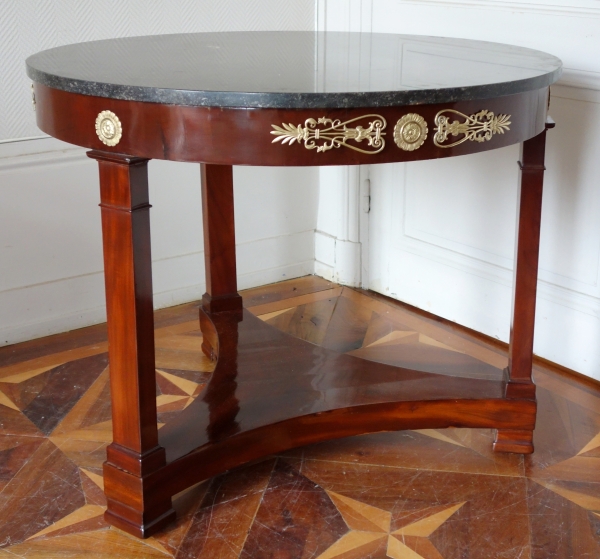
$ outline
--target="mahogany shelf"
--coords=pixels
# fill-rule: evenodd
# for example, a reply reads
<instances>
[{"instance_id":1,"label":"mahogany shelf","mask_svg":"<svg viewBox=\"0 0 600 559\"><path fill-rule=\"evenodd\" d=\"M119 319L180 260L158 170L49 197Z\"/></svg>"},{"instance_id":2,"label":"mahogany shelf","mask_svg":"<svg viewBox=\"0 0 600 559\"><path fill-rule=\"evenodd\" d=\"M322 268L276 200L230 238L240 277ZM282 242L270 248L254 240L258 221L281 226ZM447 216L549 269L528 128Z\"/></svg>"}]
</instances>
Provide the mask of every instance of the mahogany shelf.
<instances>
[{"instance_id":1,"label":"mahogany shelf","mask_svg":"<svg viewBox=\"0 0 600 559\"><path fill-rule=\"evenodd\" d=\"M230 313L213 314L212 321L220 347L215 369L206 389L196 400L159 431L159 442L166 450L167 466L155 475L156 482L173 494L193 483L219 473L225 464L230 468L260 457L298 446L336 438L380 431L422 428L469 427L517 429L534 426L536 407L532 400L524 407L520 401L504 399L506 381L450 376L391 366L336 352L290 336L269 325L245 310L236 320Z\"/></svg>"},{"instance_id":2,"label":"mahogany shelf","mask_svg":"<svg viewBox=\"0 0 600 559\"><path fill-rule=\"evenodd\" d=\"M171 496L197 482L254 459L302 445L342 437L388 430L459 426L497 429L495 451L531 453L536 413L535 387L531 375L545 150L550 87L561 75L561 61L551 55L517 47L465 40L383 34L283 32L209 33L127 38L65 46L38 53L27 60L27 72L33 82L38 127L56 138L86 148L99 165L114 442L107 449L104 477L108 522L143 538L174 520ZM232 165L346 165L406 162L472 154L521 143L514 282L509 363L504 373L477 378L400 368L330 351L280 332L243 309L237 283ZM157 423L152 274L147 163L151 159L200 162L206 282L200 317L203 353L216 362L210 381L195 401L159 430Z\"/></svg>"}]
</instances>

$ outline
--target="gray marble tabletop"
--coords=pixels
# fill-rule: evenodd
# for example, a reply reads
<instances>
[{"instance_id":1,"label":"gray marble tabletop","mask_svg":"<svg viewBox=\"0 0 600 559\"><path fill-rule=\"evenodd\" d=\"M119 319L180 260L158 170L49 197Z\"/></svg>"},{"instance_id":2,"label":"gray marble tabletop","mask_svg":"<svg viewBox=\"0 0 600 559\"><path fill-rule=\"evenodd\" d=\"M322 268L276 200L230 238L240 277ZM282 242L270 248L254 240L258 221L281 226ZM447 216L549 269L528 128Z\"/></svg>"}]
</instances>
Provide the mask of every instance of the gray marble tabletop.
<instances>
[{"instance_id":1,"label":"gray marble tabletop","mask_svg":"<svg viewBox=\"0 0 600 559\"><path fill-rule=\"evenodd\" d=\"M353 108L438 103L490 98L543 88L560 78L562 63L558 58L540 51L503 44L459 39L391 34L291 32L222 32L148 36L114 39L68 45L40 52L26 59L27 73L32 80L50 87L80 94L127 100L198 106L265 108Z\"/></svg>"}]
</instances>

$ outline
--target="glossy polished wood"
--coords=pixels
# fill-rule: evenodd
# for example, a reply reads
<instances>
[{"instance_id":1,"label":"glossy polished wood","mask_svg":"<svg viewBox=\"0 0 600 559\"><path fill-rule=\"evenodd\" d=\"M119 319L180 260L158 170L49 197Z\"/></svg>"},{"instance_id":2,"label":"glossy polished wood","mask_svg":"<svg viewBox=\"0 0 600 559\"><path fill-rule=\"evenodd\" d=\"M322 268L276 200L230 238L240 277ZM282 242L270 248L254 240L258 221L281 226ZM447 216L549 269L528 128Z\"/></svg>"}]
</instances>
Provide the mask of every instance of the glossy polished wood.
<instances>
[{"instance_id":1,"label":"glossy polished wood","mask_svg":"<svg viewBox=\"0 0 600 559\"><path fill-rule=\"evenodd\" d=\"M233 184L233 174L231 166L222 165L202 164L201 169L202 200L206 279L207 291L203 298L203 308L208 312L234 311L242 309L242 300L237 291L236 253Z\"/></svg>"},{"instance_id":2,"label":"glossy polished wood","mask_svg":"<svg viewBox=\"0 0 600 559\"><path fill-rule=\"evenodd\" d=\"M151 475L148 481L157 491L166 495L175 494L191 484L265 455L278 453L297 446L364 433L412 428L477 427L498 427L509 430L526 428L532 430L535 424L535 401L504 398L505 381L454 377L380 364L319 347L284 334L245 311L242 320L232 313L218 313L211 316L220 346L217 364L203 397L197 399L159 432L160 442L167 452L168 465Z\"/></svg>"},{"instance_id":3,"label":"glossy polished wood","mask_svg":"<svg viewBox=\"0 0 600 559\"><path fill-rule=\"evenodd\" d=\"M511 322L508 374L509 381L506 387L506 398L523 398L535 401L535 386L532 379L533 349L541 219L546 135L546 131L523 143L521 148L517 222L515 254L512 315ZM494 444L496 451L533 453L533 430L519 430L515 431L499 429ZM555 127L553 121L548 121L546 129Z\"/></svg>"},{"instance_id":4,"label":"glossy polished wood","mask_svg":"<svg viewBox=\"0 0 600 559\"><path fill-rule=\"evenodd\" d=\"M548 102L549 88L495 98L442 104L352 109L260 109L196 107L127 101L69 93L34 83L36 103L37 125L45 132L65 142L97 150L108 150L146 158L210 163L223 165L306 166L372 164L442 158L486 151L522 142L544 131ZM344 121L374 113L383 116L387 122L384 150L375 155L362 153L343 147L322 152L307 149L299 143L291 145L273 144L272 126L284 123L302 124L309 118L327 117ZM496 134L491 141L482 142L468 141L451 148L441 148L434 145L435 114L444 109L454 109L470 116L484 109L511 116L510 130L502 134ZM409 112L417 112L426 120L429 130L427 141L416 151L404 151L394 144L393 131L396 121ZM97 115L104 110L112 110L119 118L123 127L123 136L116 148L106 148L96 135L94 124ZM57 115L70 115L70 118L57 118Z\"/></svg>"},{"instance_id":5,"label":"glossy polished wood","mask_svg":"<svg viewBox=\"0 0 600 559\"><path fill-rule=\"evenodd\" d=\"M529 454L536 415L535 386L530 378L546 121L549 87L501 97L433 104L344 109L261 109L188 106L119 100L62 91L36 83L35 88L37 119L40 129L64 141L89 148L100 168L114 435L104 467L107 521L137 536L148 537L174 518L170 497L197 482L263 456L303 445L352 435L413 428L482 427L498 429L494 450ZM232 164L273 165L348 165L411 161L465 155L523 142L518 243L510 366L505 377L464 378L368 361L359 356L340 354L343 342L324 349L286 335L243 311L237 288ZM149 158L200 162L207 289L200 314L203 353L217 365L203 393L162 429L157 428L155 360L153 329L147 162ZM385 149L373 156L342 147L320 152L300 144L273 143L272 124L302 124L306 119L324 117L343 121L375 113L386 119ZM434 145L435 114L448 108L470 115L486 110L511 116L510 130L492 135L491 141L466 141L449 149ZM429 130L427 141L416 151L404 151L393 142L394 123L411 111L426 119ZM93 126L97 115L106 109L115 112L123 125L123 137L112 149L101 143Z\"/></svg>"},{"instance_id":6,"label":"glossy polished wood","mask_svg":"<svg viewBox=\"0 0 600 559\"><path fill-rule=\"evenodd\" d=\"M112 439L105 328L95 326L0 349L0 557L69 559L84 557L110 559L311 557L324 559L346 547L340 558L386 557L386 543L398 539L405 555L451 559L455 557L560 559L600 557L600 467L600 384L534 358L534 372L539 402L534 454L524 456L492 451L492 429L425 429L384 432L315 444L265 458L200 483L172 498L177 520L144 541L110 528L102 516L107 502L102 490L105 449ZM242 292L245 306L270 328L336 351L423 372L441 364L444 375L472 375L500 382L508 353L507 345L377 294L338 286L313 275ZM162 431L205 394L203 386L216 366L202 355L196 302L154 312L156 348L158 421Z\"/></svg>"},{"instance_id":7,"label":"glossy polished wood","mask_svg":"<svg viewBox=\"0 0 600 559\"><path fill-rule=\"evenodd\" d=\"M109 508L105 514L111 523L143 537L148 530L157 530L176 517L169 499L159 499L145 487L147 475L166 464L165 450L158 445L157 415L155 397L155 361L149 213L147 160L99 152L88 152L89 156L98 160L100 173L102 221L109 347L111 365L111 394L113 414L113 442L107 449L107 461L104 466L105 490Z\"/></svg>"},{"instance_id":8,"label":"glossy polished wood","mask_svg":"<svg viewBox=\"0 0 600 559\"><path fill-rule=\"evenodd\" d=\"M170 497L192 484L259 457L303 445L357 434L412 428L497 427L495 450L525 453L532 452L531 438L536 416L535 387L531 381L531 368L509 366L509 379L494 380L465 379L365 362L360 358L342 355L287 337L241 311L241 298L237 295L232 166L208 164L201 166L207 284L201 315L204 354L218 362L203 397L196 400L173 422L163 428L157 445L156 407L152 397L155 387L150 311L152 307L146 160L98 152L89 153L99 160L102 191L103 223L110 329L118 337L110 356L118 364L111 378L115 440L107 450L105 485L108 506L106 520L137 536L146 537L173 519ZM525 232L518 237L517 264L526 264L517 271L514 307L522 332L532 340L533 330L531 283L536 269L541 191L540 163L543 159L545 131L524 147L519 227ZM521 359L527 364L528 344L511 344L511 365Z\"/></svg>"}]
</instances>

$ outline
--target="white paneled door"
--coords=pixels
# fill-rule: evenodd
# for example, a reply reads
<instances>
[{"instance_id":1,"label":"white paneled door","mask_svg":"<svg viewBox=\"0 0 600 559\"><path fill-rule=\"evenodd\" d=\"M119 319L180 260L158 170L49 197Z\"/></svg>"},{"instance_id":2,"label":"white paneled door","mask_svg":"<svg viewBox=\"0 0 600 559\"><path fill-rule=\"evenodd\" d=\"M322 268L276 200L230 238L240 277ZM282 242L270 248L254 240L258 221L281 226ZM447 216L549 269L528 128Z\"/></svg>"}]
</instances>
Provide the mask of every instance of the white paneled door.
<instances>
[{"instance_id":1,"label":"white paneled door","mask_svg":"<svg viewBox=\"0 0 600 559\"><path fill-rule=\"evenodd\" d=\"M551 114L558 126L548 132L547 167L544 195L534 353L600 380L600 56L600 0L574 0L567 2L548 0L350 0L325 0L318 13L319 29L406 33L459 37L515 44L549 52L562 58L566 69L559 84L552 87ZM382 293L507 342L510 324L519 146L514 146L481 154L445 160L371 166L359 174L370 181L371 208L367 231L359 231L362 248L362 286ZM322 195L318 219L328 212ZM347 193L357 189L348 182Z\"/></svg>"},{"instance_id":2,"label":"white paneled door","mask_svg":"<svg viewBox=\"0 0 600 559\"><path fill-rule=\"evenodd\" d=\"M369 288L505 341L509 336L515 232L518 145L490 152L445 160L371 166L369 172L371 188L371 210L369 222ZM600 292L599 286L600 224L600 135L595 131L600 124L599 93L556 87L550 111L559 125L549 132L543 207L535 346L534 353L596 378L600 378Z\"/></svg>"}]
</instances>

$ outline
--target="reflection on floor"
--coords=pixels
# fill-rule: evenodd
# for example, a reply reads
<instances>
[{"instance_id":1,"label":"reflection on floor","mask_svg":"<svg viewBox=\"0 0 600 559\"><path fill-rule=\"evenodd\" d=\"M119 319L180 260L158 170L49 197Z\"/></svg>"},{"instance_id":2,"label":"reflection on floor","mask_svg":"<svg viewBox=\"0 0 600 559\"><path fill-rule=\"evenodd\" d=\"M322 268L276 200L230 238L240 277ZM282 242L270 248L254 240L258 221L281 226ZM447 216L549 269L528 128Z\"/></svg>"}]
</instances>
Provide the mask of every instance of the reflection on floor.
<instances>
[{"instance_id":1,"label":"reflection on floor","mask_svg":"<svg viewBox=\"0 0 600 559\"><path fill-rule=\"evenodd\" d=\"M600 389L547 368L535 369L539 406L534 455L526 457L491 453L492 431L460 429L407 431L363 436L306 447L260 461L195 486L174 498L178 522L144 542L107 526L102 517L105 507L101 466L111 432L105 329L102 325L0 349L0 557L96 558L270 558L515 559L596 559L600 557ZM295 336L338 351L381 362L469 377L498 378L507 358L498 347L370 294L340 287L311 276L244 292L245 306L268 323ZM211 363L201 354L196 305L191 304L156 312L157 371L157 403L161 425L194 401L210 377Z\"/></svg>"}]
</instances>

